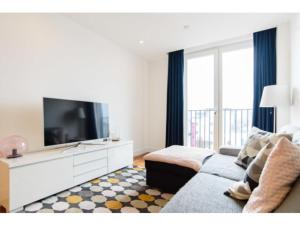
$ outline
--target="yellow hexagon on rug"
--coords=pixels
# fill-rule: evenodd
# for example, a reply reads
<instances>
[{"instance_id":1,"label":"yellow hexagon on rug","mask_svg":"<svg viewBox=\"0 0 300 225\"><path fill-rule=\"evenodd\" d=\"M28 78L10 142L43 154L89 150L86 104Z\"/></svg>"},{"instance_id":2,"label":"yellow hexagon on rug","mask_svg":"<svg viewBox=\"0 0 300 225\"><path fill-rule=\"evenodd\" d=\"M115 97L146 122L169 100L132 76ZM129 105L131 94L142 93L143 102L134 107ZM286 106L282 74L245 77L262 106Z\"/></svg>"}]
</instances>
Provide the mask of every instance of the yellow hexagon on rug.
<instances>
[{"instance_id":1,"label":"yellow hexagon on rug","mask_svg":"<svg viewBox=\"0 0 300 225\"><path fill-rule=\"evenodd\" d=\"M92 180L91 183L96 184L100 182L100 179L97 178L97 179Z\"/></svg>"},{"instance_id":2,"label":"yellow hexagon on rug","mask_svg":"<svg viewBox=\"0 0 300 225\"><path fill-rule=\"evenodd\" d=\"M110 200L106 202L105 205L107 208L116 210L122 208L122 206L123 206L121 202L113 200Z\"/></svg>"},{"instance_id":3,"label":"yellow hexagon on rug","mask_svg":"<svg viewBox=\"0 0 300 225\"><path fill-rule=\"evenodd\" d=\"M140 194L138 197L140 200L148 202L154 201L155 199L153 196L145 194Z\"/></svg>"},{"instance_id":4,"label":"yellow hexagon on rug","mask_svg":"<svg viewBox=\"0 0 300 225\"><path fill-rule=\"evenodd\" d=\"M134 167L136 168L132 168L137 171L141 171L145 169L140 167Z\"/></svg>"},{"instance_id":5,"label":"yellow hexagon on rug","mask_svg":"<svg viewBox=\"0 0 300 225\"><path fill-rule=\"evenodd\" d=\"M72 204L76 204L82 201L83 200L81 196L77 195L71 195L66 198L67 202Z\"/></svg>"},{"instance_id":6,"label":"yellow hexagon on rug","mask_svg":"<svg viewBox=\"0 0 300 225\"><path fill-rule=\"evenodd\" d=\"M119 182L119 179L114 178L111 178L107 179L107 181L113 184L115 184Z\"/></svg>"}]
</instances>

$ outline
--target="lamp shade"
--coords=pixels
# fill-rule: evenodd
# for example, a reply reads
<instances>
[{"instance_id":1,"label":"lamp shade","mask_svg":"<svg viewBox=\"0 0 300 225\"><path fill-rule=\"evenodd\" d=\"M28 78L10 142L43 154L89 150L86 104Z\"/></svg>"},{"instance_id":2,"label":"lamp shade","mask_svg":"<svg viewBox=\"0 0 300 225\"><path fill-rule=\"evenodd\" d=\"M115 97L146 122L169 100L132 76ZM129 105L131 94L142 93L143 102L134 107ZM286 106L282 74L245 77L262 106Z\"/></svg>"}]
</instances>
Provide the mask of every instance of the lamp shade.
<instances>
[{"instance_id":1,"label":"lamp shade","mask_svg":"<svg viewBox=\"0 0 300 225\"><path fill-rule=\"evenodd\" d=\"M263 92L260 103L260 107L272 107L285 106L290 104L290 102L289 89L287 85L272 85L268 86L265 86L263 90Z\"/></svg>"},{"instance_id":2,"label":"lamp shade","mask_svg":"<svg viewBox=\"0 0 300 225\"><path fill-rule=\"evenodd\" d=\"M13 149L16 149L18 154L25 152L28 148L28 146L27 142L25 138L17 135L11 135L13 136L9 136L0 140L0 158L3 157L7 157L7 156L12 154Z\"/></svg>"}]
</instances>

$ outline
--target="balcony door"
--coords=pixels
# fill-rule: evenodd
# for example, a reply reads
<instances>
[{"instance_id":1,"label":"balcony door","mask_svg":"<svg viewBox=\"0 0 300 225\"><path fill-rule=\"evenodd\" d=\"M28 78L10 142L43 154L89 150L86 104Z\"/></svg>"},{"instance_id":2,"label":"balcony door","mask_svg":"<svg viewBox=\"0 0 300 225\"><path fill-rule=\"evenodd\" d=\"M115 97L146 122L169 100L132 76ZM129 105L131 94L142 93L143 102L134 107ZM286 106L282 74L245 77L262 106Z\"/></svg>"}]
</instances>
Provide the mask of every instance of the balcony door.
<instances>
[{"instance_id":1,"label":"balcony door","mask_svg":"<svg viewBox=\"0 0 300 225\"><path fill-rule=\"evenodd\" d=\"M185 88L185 143L187 146L216 149L221 145L226 145L239 146L243 145L246 139L252 123L253 79L253 55L252 42L246 42L203 51L185 54L185 73L186 77Z\"/></svg>"},{"instance_id":2,"label":"balcony door","mask_svg":"<svg viewBox=\"0 0 300 225\"><path fill-rule=\"evenodd\" d=\"M217 115L218 101L218 52L215 48L212 50L191 54L186 56L186 64L185 68L186 76L186 114L185 118L186 118L186 142L187 146L206 148L212 149L217 147L218 139L218 119Z\"/></svg>"}]
</instances>

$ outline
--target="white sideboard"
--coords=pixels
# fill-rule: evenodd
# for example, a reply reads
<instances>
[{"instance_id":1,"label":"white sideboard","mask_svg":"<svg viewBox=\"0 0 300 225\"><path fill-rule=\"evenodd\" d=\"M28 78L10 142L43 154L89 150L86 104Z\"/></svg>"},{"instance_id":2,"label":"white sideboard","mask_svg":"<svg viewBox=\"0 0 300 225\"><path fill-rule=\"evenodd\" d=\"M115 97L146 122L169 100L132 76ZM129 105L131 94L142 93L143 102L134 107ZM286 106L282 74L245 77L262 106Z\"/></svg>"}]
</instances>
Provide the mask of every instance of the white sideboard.
<instances>
[{"instance_id":1,"label":"white sideboard","mask_svg":"<svg viewBox=\"0 0 300 225\"><path fill-rule=\"evenodd\" d=\"M0 159L0 205L4 206L8 212L21 211L25 205L62 191L127 166L133 163L133 141L119 141L117 142L110 142L100 145L81 145L77 147L66 149L43 150L43 151L28 153L22 157L14 159Z\"/></svg>"}]
</instances>

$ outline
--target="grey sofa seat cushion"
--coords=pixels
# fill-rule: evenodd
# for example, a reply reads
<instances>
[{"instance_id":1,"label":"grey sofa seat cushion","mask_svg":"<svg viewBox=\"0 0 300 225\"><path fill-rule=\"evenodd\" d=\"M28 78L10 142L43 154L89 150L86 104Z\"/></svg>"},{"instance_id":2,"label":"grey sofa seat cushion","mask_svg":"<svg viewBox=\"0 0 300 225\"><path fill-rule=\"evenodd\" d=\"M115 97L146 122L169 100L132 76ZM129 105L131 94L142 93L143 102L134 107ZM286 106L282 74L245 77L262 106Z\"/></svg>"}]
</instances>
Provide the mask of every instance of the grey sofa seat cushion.
<instances>
[{"instance_id":1,"label":"grey sofa seat cushion","mask_svg":"<svg viewBox=\"0 0 300 225\"><path fill-rule=\"evenodd\" d=\"M281 204L274 212L277 213L300 213L300 177L298 177L298 178L293 186L293 187L285 199Z\"/></svg>"},{"instance_id":2,"label":"grey sofa seat cushion","mask_svg":"<svg viewBox=\"0 0 300 225\"><path fill-rule=\"evenodd\" d=\"M239 166L234 163L236 157L225 155L219 154L215 154L205 161L205 162L201 169L201 172L211 174L222 177L237 181L243 180L245 173L245 169Z\"/></svg>"},{"instance_id":3,"label":"grey sofa seat cushion","mask_svg":"<svg viewBox=\"0 0 300 225\"><path fill-rule=\"evenodd\" d=\"M221 146L219 149L219 153L225 155L233 156L237 157L239 153L241 150L241 148L239 148L231 146Z\"/></svg>"},{"instance_id":4,"label":"grey sofa seat cushion","mask_svg":"<svg viewBox=\"0 0 300 225\"><path fill-rule=\"evenodd\" d=\"M234 181L220 177L200 172L191 179L185 186L181 188L171 200L166 205L161 211L163 213L185 213L183 212L192 213L237 213L242 212L243 207L246 202L233 199L223 194L228 187L234 183Z\"/></svg>"}]
</instances>

